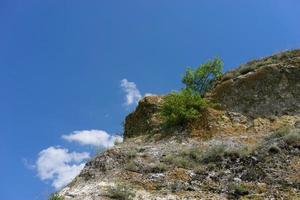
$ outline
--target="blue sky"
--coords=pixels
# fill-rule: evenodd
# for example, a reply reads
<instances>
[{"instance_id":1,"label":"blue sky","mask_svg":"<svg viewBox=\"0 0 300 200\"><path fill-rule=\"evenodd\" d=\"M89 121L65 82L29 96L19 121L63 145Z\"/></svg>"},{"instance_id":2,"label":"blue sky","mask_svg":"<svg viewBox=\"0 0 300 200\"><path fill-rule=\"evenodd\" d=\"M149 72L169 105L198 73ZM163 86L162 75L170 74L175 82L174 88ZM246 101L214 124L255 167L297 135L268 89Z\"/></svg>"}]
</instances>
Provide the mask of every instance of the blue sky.
<instances>
[{"instance_id":1,"label":"blue sky","mask_svg":"<svg viewBox=\"0 0 300 200\"><path fill-rule=\"evenodd\" d=\"M117 1L91 0L87 1L77 0L0 0L0 150L1 159L0 172L0 199L14 200L45 199L49 193L55 190L53 186L55 179L57 184L63 179L61 171L53 171L50 165L49 171L38 172L38 164L43 164L59 155L69 161L55 160L65 168L73 164L80 169L87 157L92 156L96 145L103 144L108 145L115 139L112 135L122 132L122 120L135 106L135 101L147 93L162 94L181 88L180 77L186 66L195 66L214 56L219 56L225 61L225 71L251 59L263 57L284 50L300 47L300 2L296 0L255 0L249 1L233 0L229 1L223 0L159 0L143 1L139 0ZM101 142L96 144L92 142L95 137Z\"/></svg>"}]
</instances>

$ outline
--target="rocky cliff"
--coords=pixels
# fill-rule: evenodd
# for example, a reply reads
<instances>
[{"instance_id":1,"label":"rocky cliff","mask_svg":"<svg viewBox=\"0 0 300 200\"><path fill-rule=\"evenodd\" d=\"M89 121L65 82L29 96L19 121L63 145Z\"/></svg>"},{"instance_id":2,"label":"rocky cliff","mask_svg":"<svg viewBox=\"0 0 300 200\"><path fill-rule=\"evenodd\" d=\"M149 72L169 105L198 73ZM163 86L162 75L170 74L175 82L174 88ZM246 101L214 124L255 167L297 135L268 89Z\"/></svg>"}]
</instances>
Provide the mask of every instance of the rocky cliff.
<instances>
[{"instance_id":1,"label":"rocky cliff","mask_svg":"<svg viewBox=\"0 0 300 200\"><path fill-rule=\"evenodd\" d=\"M219 103L227 110L238 112L253 118L258 117L262 117L277 116L299 114L300 108L300 82L299 84L300 74L299 66L300 60L300 50L295 50L282 53L259 60L252 61L236 69L225 74L223 78L218 83L210 95L212 99Z\"/></svg>"},{"instance_id":2,"label":"rocky cliff","mask_svg":"<svg viewBox=\"0 0 300 200\"><path fill-rule=\"evenodd\" d=\"M124 142L96 156L88 162L80 174L67 186L60 191L59 195L66 199L90 200L107 199L194 199L300 199L300 49L277 54L263 59L252 61L226 73L216 84L210 93L206 94L206 98L218 105L207 109L201 118L190 125L189 131L181 129L175 130L167 135L162 126L157 112L163 97L154 96L145 98L140 101L135 111L127 116L125 121Z\"/></svg>"}]
</instances>

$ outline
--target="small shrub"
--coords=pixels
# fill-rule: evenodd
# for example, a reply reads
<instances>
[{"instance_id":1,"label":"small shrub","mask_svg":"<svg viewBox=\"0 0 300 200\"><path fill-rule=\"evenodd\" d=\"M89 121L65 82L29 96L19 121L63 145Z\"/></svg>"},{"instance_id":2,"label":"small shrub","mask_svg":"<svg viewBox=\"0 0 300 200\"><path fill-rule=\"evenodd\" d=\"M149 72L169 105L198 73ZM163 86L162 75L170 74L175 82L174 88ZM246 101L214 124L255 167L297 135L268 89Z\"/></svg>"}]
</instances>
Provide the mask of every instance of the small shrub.
<instances>
[{"instance_id":1,"label":"small shrub","mask_svg":"<svg viewBox=\"0 0 300 200\"><path fill-rule=\"evenodd\" d=\"M161 173L166 171L168 167L167 166L167 165L161 162L157 162L153 163L148 166L144 169L145 172L152 173Z\"/></svg>"},{"instance_id":2,"label":"small shrub","mask_svg":"<svg viewBox=\"0 0 300 200\"><path fill-rule=\"evenodd\" d=\"M228 189L235 195L237 196L241 196L248 195L249 193L249 192L244 185L240 184L230 184Z\"/></svg>"},{"instance_id":3,"label":"small shrub","mask_svg":"<svg viewBox=\"0 0 300 200\"><path fill-rule=\"evenodd\" d=\"M191 168L194 163L190 162L190 160L186 157L178 155L167 155L164 159L164 161L169 163L177 167L186 168Z\"/></svg>"},{"instance_id":4,"label":"small shrub","mask_svg":"<svg viewBox=\"0 0 300 200\"><path fill-rule=\"evenodd\" d=\"M172 193L177 193L175 192L183 191L187 189L185 185L182 181L176 181L172 182L169 186Z\"/></svg>"},{"instance_id":5,"label":"small shrub","mask_svg":"<svg viewBox=\"0 0 300 200\"><path fill-rule=\"evenodd\" d=\"M195 167L194 172L194 173L199 174L206 174L208 170L208 169L200 165L199 165Z\"/></svg>"},{"instance_id":6,"label":"small shrub","mask_svg":"<svg viewBox=\"0 0 300 200\"><path fill-rule=\"evenodd\" d=\"M173 154L167 155L164 159L164 161L169 163L177 167L186 168L193 168L199 164L201 159L201 152L198 148L194 147L193 148L181 150L182 151L177 154Z\"/></svg>"},{"instance_id":7,"label":"small shrub","mask_svg":"<svg viewBox=\"0 0 300 200\"><path fill-rule=\"evenodd\" d=\"M286 126L284 126L280 128L275 131L271 136L271 138L277 138L282 137L288 134L288 132L289 134L291 130L290 127Z\"/></svg>"},{"instance_id":8,"label":"small shrub","mask_svg":"<svg viewBox=\"0 0 300 200\"><path fill-rule=\"evenodd\" d=\"M128 160L130 161L126 164L125 169L129 171L138 172L140 171L140 168L137 163L132 160Z\"/></svg>"},{"instance_id":9,"label":"small shrub","mask_svg":"<svg viewBox=\"0 0 300 200\"><path fill-rule=\"evenodd\" d=\"M186 156L190 159L197 162L198 161L199 161L201 157L201 153L203 153L198 149L200 148L195 147L193 148L192 148L185 150L181 153L182 156Z\"/></svg>"},{"instance_id":10,"label":"small shrub","mask_svg":"<svg viewBox=\"0 0 300 200\"><path fill-rule=\"evenodd\" d=\"M225 146L223 145L216 145L212 147L205 152L203 153L202 158L202 162L206 163L215 162L220 160L224 157L226 150Z\"/></svg>"},{"instance_id":11,"label":"small shrub","mask_svg":"<svg viewBox=\"0 0 300 200\"><path fill-rule=\"evenodd\" d=\"M300 143L300 131L298 130L294 130L292 131L283 137L284 141L289 145L292 145Z\"/></svg>"},{"instance_id":12,"label":"small shrub","mask_svg":"<svg viewBox=\"0 0 300 200\"><path fill-rule=\"evenodd\" d=\"M126 186L122 184L117 184L116 186L112 187L109 188L106 193L105 196L109 197L113 199L122 200L132 200L135 196L135 192L134 194L133 190Z\"/></svg>"},{"instance_id":13,"label":"small shrub","mask_svg":"<svg viewBox=\"0 0 300 200\"><path fill-rule=\"evenodd\" d=\"M165 172L167 169L168 168L166 164L159 162L157 164L156 162L153 168L152 167L152 172L158 173Z\"/></svg>"},{"instance_id":14,"label":"small shrub","mask_svg":"<svg viewBox=\"0 0 300 200\"><path fill-rule=\"evenodd\" d=\"M238 157L240 158L245 157L251 154L253 150L254 146L253 148L249 148L248 146L243 146L245 147L231 149L227 149L224 153L225 156L234 157Z\"/></svg>"},{"instance_id":15,"label":"small shrub","mask_svg":"<svg viewBox=\"0 0 300 200\"><path fill-rule=\"evenodd\" d=\"M184 89L179 92L178 93L174 92L166 96L161 106L160 107L160 115L166 127L179 126L185 126L190 122L200 117L202 112L208 105L207 101L202 98L200 94L192 92L192 91L188 89Z\"/></svg>"},{"instance_id":16,"label":"small shrub","mask_svg":"<svg viewBox=\"0 0 300 200\"><path fill-rule=\"evenodd\" d=\"M136 149L132 149L127 152L127 157L128 159L132 159L136 157L137 153L137 150Z\"/></svg>"},{"instance_id":17,"label":"small shrub","mask_svg":"<svg viewBox=\"0 0 300 200\"><path fill-rule=\"evenodd\" d=\"M52 194L49 199L50 200L64 200L64 198L57 194Z\"/></svg>"},{"instance_id":18,"label":"small shrub","mask_svg":"<svg viewBox=\"0 0 300 200\"><path fill-rule=\"evenodd\" d=\"M255 65L243 65L238 69L240 74L243 75L247 73L255 70Z\"/></svg>"},{"instance_id":19,"label":"small shrub","mask_svg":"<svg viewBox=\"0 0 300 200\"><path fill-rule=\"evenodd\" d=\"M204 95L207 91L211 89L213 85L213 81L221 76L222 76L223 65L224 65L222 60L218 58L215 58L203 64L202 64L195 69L189 68L186 71L184 76L183 77L182 81L186 86L186 88L199 93L200 95Z\"/></svg>"}]
</instances>

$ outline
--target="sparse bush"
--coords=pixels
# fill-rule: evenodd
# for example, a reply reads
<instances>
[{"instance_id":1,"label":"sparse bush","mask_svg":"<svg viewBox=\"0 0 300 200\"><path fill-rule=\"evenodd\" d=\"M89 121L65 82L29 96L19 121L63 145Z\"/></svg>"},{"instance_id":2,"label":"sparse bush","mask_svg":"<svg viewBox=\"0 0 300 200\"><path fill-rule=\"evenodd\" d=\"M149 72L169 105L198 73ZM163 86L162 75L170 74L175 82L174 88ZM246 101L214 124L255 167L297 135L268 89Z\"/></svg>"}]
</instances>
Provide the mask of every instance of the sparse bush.
<instances>
[{"instance_id":1,"label":"sparse bush","mask_svg":"<svg viewBox=\"0 0 300 200\"><path fill-rule=\"evenodd\" d=\"M218 58L215 58L203 64L202 64L195 69L189 68L186 71L184 76L183 77L182 81L186 86L186 88L199 93L200 95L204 95L207 91L211 89L213 85L213 81L221 76L222 76L223 65L224 65L222 60Z\"/></svg>"},{"instance_id":2,"label":"sparse bush","mask_svg":"<svg viewBox=\"0 0 300 200\"><path fill-rule=\"evenodd\" d=\"M193 171L197 174L203 174L207 173L208 169L208 168L203 167L202 165L199 165L195 167Z\"/></svg>"},{"instance_id":3,"label":"sparse bush","mask_svg":"<svg viewBox=\"0 0 300 200\"><path fill-rule=\"evenodd\" d=\"M184 182L180 181L175 181L171 183L169 187L170 187L171 192L174 193L181 191L186 190L186 186L185 186Z\"/></svg>"},{"instance_id":4,"label":"sparse bush","mask_svg":"<svg viewBox=\"0 0 300 200\"><path fill-rule=\"evenodd\" d=\"M193 163L191 162L190 161L187 157L176 155L168 155L163 159L166 163L167 162L177 167L185 168L189 168L192 167Z\"/></svg>"},{"instance_id":5,"label":"sparse bush","mask_svg":"<svg viewBox=\"0 0 300 200\"><path fill-rule=\"evenodd\" d=\"M56 194L52 194L49 199L50 200L64 200L64 198L59 195L55 193Z\"/></svg>"},{"instance_id":6,"label":"sparse bush","mask_svg":"<svg viewBox=\"0 0 300 200\"><path fill-rule=\"evenodd\" d=\"M188 89L184 89L179 92L178 93L174 92L166 96L161 106L160 107L160 114L166 127L177 126L183 126L183 127L188 124L187 123L192 121L200 117L202 112L208 105L207 101L203 99L199 93L195 93Z\"/></svg>"},{"instance_id":7,"label":"sparse bush","mask_svg":"<svg viewBox=\"0 0 300 200\"><path fill-rule=\"evenodd\" d=\"M132 200L135 196L135 194L132 189L122 184L116 184L118 185L109 188L106 193L105 196L109 197L113 199L122 200Z\"/></svg>"},{"instance_id":8,"label":"sparse bush","mask_svg":"<svg viewBox=\"0 0 300 200\"><path fill-rule=\"evenodd\" d=\"M284 141L289 145L292 145L300 143L300 131L298 130L294 130L292 131L283 137Z\"/></svg>"},{"instance_id":9,"label":"sparse bush","mask_svg":"<svg viewBox=\"0 0 300 200\"><path fill-rule=\"evenodd\" d=\"M139 172L140 170L140 168L137 163L132 160L128 160L130 161L126 164L125 169L131 171L135 172Z\"/></svg>"},{"instance_id":10,"label":"sparse bush","mask_svg":"<svg viewBox=\"0 0 300 200\"><path fill-rule=\"evenodd\" d=\"M253 148L249 148L248 146L243 146L239 148L229 148L224 145L217 145L210 147L207 151L203 153L201 158L201 162L206 164L211 163L217 162L223 159L224 158L232 158L230 159L237 158L242 158L248 156L253 152Z\"/></svg>"},{"instance_id":11,"label":"sparse bush","mask_svg":"<svg viewBox=\"0 0 300 200\"><path fill-rule=\"evenodd\" d=\"M200 163L201 156L201 152L198 148L194 147L195 148L185 149L183 150L177 154L170 154L166 156L163 160L177 167L186 168L193 168Z\"/></svg>"},{"instance_id":12,"label":"sparse bush","mask_svg":"<svg viewBox=\"0 0 300 200\"><path fill-rule=\"evenodd\" d=\"M287 126L284 126L274 132L275 133L271 133L273 134L266 139L278 138L282 138L288 145L292 145L300 143L300 131L297 129L291 129L291 128Z\"/></svg>"},{"instance_id":13,"label":"sparse bush","mask_svg":"<svg viewBox=\"0 0 300 200\"><path fill-rule=\"evenodd\" d=\"M239 196L248 195L249 193L249 192L245 186L241 184L230 184L228 188L230 192L231 191L234 195Z\"/></svg>"},{"instance_id":14,"label":"sparse bush","mask_svg":"<svg viewBox=\"0 0 300 200\"><path fill-rule=\"evenodd\" d=\"M274 134L273 132L270 137L269 137L266 139L278 138L282 137L288 134L288 132L289 134L291 130L290 127L286 126L284 126L280 128L275 131L274 130Z\"/></svg>"},{"instance_id":15,"label":"sparse bush","mask_svg":"<svg viewBox=\"0 0 300 200\"><path fill-rule=\"evenodd\" d=\"M224 153L225 156L234 157L238 157L240 158L245 157L251 154L253 150L253 146L251 149L249 146L242 146L244 147L230 149L226 149Z\"/></svg>"},{"instance_id":16,"label":"sparse bush","mask_svg":"<svg viewBox=\"0 0 300 200\"><path fill-rule=\"evenodd\" d=\"M216 145L214 146L213 146L205 152L204 153L202 156L202 162L206 163L215 162L220 160L224 157L226 150L225 146L223 145Z\"/></svg>"},{"instance_id":17,"label":"sparse bush","mask_svg":"<svg viewBox=\"0 0 300 200\"><path fill-rule=\"evenodd\" d=\"M195 147L193 148L187 149L182 152L181 154L182 156L186 156L190 159L197 162L199 161L201 157L201 153L203 153L198 149L200 148Z\"/></svg>"},{"instance_id":18,"label":"sparse bush","mask_svg":"<svg viewBox=\"0 0 300 200\"><path fill-rule=\"evenodd\" d=\"M151 163L149 166L145 167L144 172L153 173L161 173L166 171L168 167L167 166L167 165L161 162L153 162L155 163Z\"/></svg>"},{"instance_id":19,"label":"sparse bush","mask_svg":"<svg viewBox=\"0 0 300 200\"><path fill-rule=\"evenodd\" d=\"M167 169L168 168L166 164L159 162L155 162L151 167L151 168L150 172L154 173L158 173L165 172Z\"/></svg>"},{"instance_id":20,"label":"sparse bush","mask_svg":"<svg viewBox=\"0 0 300 200\"><path fill-rule=\"evenodd\" d=\"M136 149L132 149L127 152L127 157L128 159L132 159L136 157L137 153L137 150Z\"/></svg>"}]
</instances>

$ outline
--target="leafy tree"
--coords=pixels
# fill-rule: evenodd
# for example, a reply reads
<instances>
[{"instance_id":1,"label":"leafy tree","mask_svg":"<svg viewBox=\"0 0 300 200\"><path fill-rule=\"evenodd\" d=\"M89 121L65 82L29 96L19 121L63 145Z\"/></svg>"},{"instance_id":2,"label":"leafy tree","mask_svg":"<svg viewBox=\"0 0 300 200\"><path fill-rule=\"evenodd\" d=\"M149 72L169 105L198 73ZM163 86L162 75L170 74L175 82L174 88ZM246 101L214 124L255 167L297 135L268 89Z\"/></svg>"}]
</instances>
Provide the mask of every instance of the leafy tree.
<instances>
[{"instance_id":1,"label":"leafy tree","mask_svg":"<svg viewBox=\"0 0 300 200\"><path fill-rule=\"evenodd\" d=\"M64 198L55 193L56 194L52 194L49 199L50 200L64 200Z\"/></svg>"},{"instance_id":2,"label":"leafy tree","mask_svg":"<svg viewBox=\"0 0 300 200\"><path fill-rule=\"evenodd\" d=\"M179 92L173 92L169 94L165 97L163 102L161 106L160 107L160 114L167 128L168 127L179 125L184 126L189 122L201 116L201 112L206 106L207 108L207 102L203 99L199 93L196 93L189 89L184 89Z\"/></svg>"},{"instance_id":3,"label":"leafy tree","mask_svg":"<svg viewBox=\"0 0 300 200\"><path fill-rule=\"evenodd\" d=\"M199 93L203 96L212 86L214 80L222 75L223 65L224 65L222 60L218 58L215 58L203 64L202 64L195 69L189 68L186 71L183 77L182 81L186 86L186 88Z\"/></svg>"}]
</instances>

